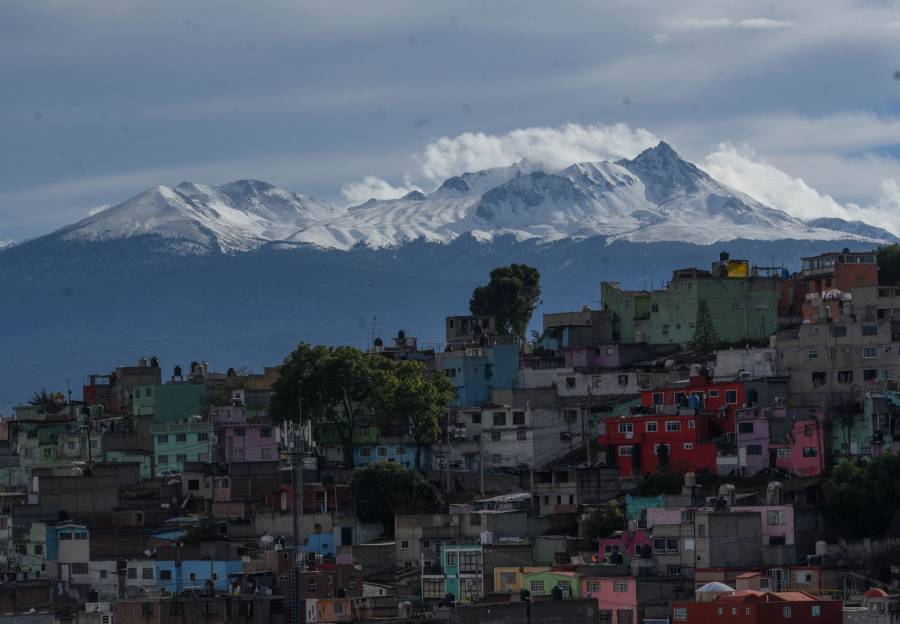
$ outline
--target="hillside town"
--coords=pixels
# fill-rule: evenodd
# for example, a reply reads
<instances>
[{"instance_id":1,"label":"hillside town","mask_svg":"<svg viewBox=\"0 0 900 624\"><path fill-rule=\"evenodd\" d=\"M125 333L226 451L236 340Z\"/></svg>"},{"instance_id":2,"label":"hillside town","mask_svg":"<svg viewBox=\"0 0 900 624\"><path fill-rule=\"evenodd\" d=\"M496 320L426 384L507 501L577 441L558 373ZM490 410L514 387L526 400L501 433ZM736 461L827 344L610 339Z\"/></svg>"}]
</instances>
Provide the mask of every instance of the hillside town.
<instances>
[{"instance_id":1,"label":"hillside town","mask_svg":"<svg viewBox=\"0 0 900 624\"><path fill-rule=\"evenodd\" d=\"M789 267L719 254L702 267L675 268L660 289L630 290L610 280L592 286L601 304L531 318L540 298L540 275L523 264L500 268L446 319L443 344L424 344L398 327L365 348L285 345L285 362L260 369L213 370L206 361L163 362L150 353L85 374L82 388L26 389L33 397L0 421L0 622L104 624L201 622L210 623L446 622L456 624L649 624L726 622L900 624L900 302L895 256L881 250L836 249Z\"/></svg>"}]
</instances>

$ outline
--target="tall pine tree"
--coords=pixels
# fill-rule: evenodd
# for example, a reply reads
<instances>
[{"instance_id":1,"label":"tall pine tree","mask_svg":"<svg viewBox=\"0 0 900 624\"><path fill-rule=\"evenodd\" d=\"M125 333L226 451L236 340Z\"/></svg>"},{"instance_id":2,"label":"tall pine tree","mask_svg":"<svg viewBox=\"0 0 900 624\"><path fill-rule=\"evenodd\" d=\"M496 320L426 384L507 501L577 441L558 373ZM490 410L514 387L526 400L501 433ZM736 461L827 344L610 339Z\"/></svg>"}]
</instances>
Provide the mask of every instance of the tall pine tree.
<instances>
[{"instance_id":1,"label":"tall pine tree","mask_svg":"<svg viewBox=\"0 0 900 624\"><path fill-rule=\"evenodd\" d=\"M704 353L708 353L716 349L719 343L719 338L708 306L706 302L701 300L698 304L693 341L694 348Z\"/></svg>"}]
</instances>

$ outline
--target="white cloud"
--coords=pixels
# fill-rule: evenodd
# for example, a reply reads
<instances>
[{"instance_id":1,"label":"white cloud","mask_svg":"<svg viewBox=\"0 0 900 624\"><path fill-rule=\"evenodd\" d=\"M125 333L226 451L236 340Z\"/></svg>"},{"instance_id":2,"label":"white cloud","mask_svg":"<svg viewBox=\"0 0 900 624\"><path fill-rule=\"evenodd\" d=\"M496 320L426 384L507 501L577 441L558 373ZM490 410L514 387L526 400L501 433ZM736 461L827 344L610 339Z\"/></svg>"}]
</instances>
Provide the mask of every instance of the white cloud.
<instances>
[{"instance_id":1,"label":"white cloud","mask_svg":"<svg viewBox=\"0 0 900 624\"><path fill-rule=\"evenodd\" d=\"M632 157L641 151L658 143L659 139L649 131L642 129L633 129L624 124L606 125L582 125L570 123L556 128L536 127L515 130L505 134L466 133L453 137L442 137L428 144L419 158L421 173L428 180L436 182L461 173L508 165L526 158L550 167L562 168L576 162L606 160Z\"/></svg>"},{"instance_id":2,"label":"white cloud","mask_svg":"<svg viewBox=\"0 0 900 624\"><path fill-rule=\"evenodd\" d=\"M361 181L346 183L342 186L342 195L349 205L358 205L372 198L382 200L399 198L414 190L422 190L414 185L393 186L385 180L368 174Z\"/></svg>"},{"instance_id":3,"label":"white cloud","mask_svg":"<svg viewBox=\"0 0 900 624\"><path fill-rule=\"evenodd\" d=\"M719 18L684 18L673 21L674 28L691 29L735 29L758 30L773 30L791 28L795 26L795 23L791 21L766 18L753 18L741 19Z\"/></svg>"},{"instance_id":4,"label":"white cloud","mask_svg":"<svg viewBox=\"0 0 900 624\"><path fill-rule=\"evenodd\" d=\"M663 44L667 43L669 39L669 35L665 33L658 33L653 36L653 40L659 44Z\"/></svg>"},{"instance_id":5,"label":"white cloud","mask_svg":"<svg viewBox=\"0 0 900 624\"><path fill-rule=\"evenodd\" d=\"M747 194L765 204L802 219L810 219L822 217L835 217L850 220L860 220L872 225L884 228L900 236L900 187L893 178L884 179L881 184L881 195L872 203L866 206L850 203L842 204L829 195L815 190L801 178L792 176L766 161L749 147L723 143L703 161L702 166L711 175L723 183Z\"/></svg>"}]
</instances>

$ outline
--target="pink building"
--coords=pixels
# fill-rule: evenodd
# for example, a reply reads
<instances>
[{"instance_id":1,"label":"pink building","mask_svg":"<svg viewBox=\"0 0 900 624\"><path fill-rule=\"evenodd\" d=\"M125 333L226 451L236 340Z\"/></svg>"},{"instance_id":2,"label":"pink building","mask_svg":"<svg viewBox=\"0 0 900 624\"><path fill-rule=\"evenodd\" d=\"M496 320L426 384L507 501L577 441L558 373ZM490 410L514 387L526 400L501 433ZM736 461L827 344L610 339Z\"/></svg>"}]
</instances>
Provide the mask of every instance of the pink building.
<instances>
[{"instance_id":1,"label":"pink building","mask_svg":"<svg viewBox=\"0 0 900 624\"><path fill-rule=\"evenodd\" d=\"M272 425L263 423L244 423L242 424L228 424L222 425L218 436L219 442L218 454L220 463L266 462L275 461L279 458L277 442Z\"/></svg>"},{"instance_id":2,"label":"pink building","mask_svg":"<svg viewBox=\"0 0 900 624\"><path fill-rule=\"evenodd\" d=\"M799 477L816 477L822 474L824 467L825 444L822 419L823 415L819 412L815 417L794 421L791 430L785 437L785 444L770 443L770 447L773 451L776 467Z\"/></svg>"},{"instance_id":3,"label":"pink building","mask_svg":"<svg viewBox=\"0 0 900 624\"><path fill-rule=\"evenodd\" d=\"M620 553L632 558L640 556L640 550L644 548L651 549L651 540L643 529L634 532L624 531L617 531L610 536L599 540L599 556L600 560L608 560L609 556L615 553Z\"/></svg>"},{"instance_id":4,"label":"pink building","mask_svg":"<svg viewBox=\"0 0 900 624\"><path fill-rule=\"evenodd\" d=\"M727 509L732 512L755 512L760 515L761 531L763 545L783 544L788 546L794 544L794 511L792 505L762 505L760 506L732 506ZM652 535L652 530L655 525L669 525L692 524L698 512L714 512L714 507L700 507L688 508L647 508L647 527Z\"/></svg>"},{"instance_id":5,"label":"pink building","mask_svg":"<svg viewBox=\"0 0 900 624\"><path fill-rule=\"evenodd\" d=\"M584 577L581 581L581 594L583 598L592 598L597 599L601 622L637 622L637 586L636 579L632 577Z\"/></svg>"}]
</instances>

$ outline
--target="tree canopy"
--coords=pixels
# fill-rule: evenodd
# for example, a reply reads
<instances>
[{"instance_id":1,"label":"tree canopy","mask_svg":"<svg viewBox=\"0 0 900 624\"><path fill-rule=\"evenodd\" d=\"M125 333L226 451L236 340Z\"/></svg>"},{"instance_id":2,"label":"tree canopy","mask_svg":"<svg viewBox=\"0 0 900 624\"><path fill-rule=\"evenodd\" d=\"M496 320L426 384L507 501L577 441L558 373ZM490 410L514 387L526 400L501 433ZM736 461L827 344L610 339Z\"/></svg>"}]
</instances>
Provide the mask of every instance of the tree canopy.
<instances>
[{"instance_id":1,"label":"tree canopy","mask_svg":"<svg viewBox=\"0 0 900 624\"><path fill-rule=\"evenodd\" d=\"M714 350L718 345L720 340L713 322L712 316L706 301L702 300L698 303L695 324L695 331L693 337L693 346L704 353L708 353Z\"/></svg>"},{"instance_id":2,"label":"tree canopy","mask_svg":"<svg viewBox=\"0 0 900 624\"><path fill-rule=\"evenodd\" d=\"M350 486L354 499L356 515L363 522L380 522L389 533L393 531L394 516L399 513L434 513L440 510L442 503L437 489L417 471L407 469L396 463L381 462L354 470Z\"/></svg>"},{"instance_id":3,"label":"tree canopy","mask_svg":"<svg viewBox=\"0 0 900 624\"><path fill-rule=\"evenodd\" d=\"M900 528L900 456L888 452L875 457L868 465L860 466L846 460L837 465L830 476L823 484L825 499L825 509L830 519L830 524L841 538L877 537Z\"/></svg>"},{"instance_id":4,"label":"tree canopy","mask_svg":"<svg viewBox=\"0 0 900 624\"><path fill-rule=\"evenodd\" d=\"M369 402L379 428L383 431L393 429L404 434L408 433L416 445L415 468L421 469L421 451L423 446L436 441L441 433L440 422L444 420L455 395L455 387L445 373L437 372L428 376L424 364L414 361L401 361L390 366L381 368L375 372L375 387Z\"/></svg>"},{"instance_id":5,"label":"tree canopy","mask_svg":"<svg viewBox=\"0 0 900 624\"><path fill-rule=\"evenodd\" d=\"M621 507L614 501L610 501L606 506L596 509L584 520L583 533L587 548L593 551L596 547L596 541L607 537L617 530L623 530L625 527L625 519Z\"/></svg>"},{"instance_id":6,"label":"tree canopy","mask_svg":"<svg viewBox=\"0 0 900 624\"><path fill-rule=\"evenodd\" d=\"M520 339L525 336L527 328L541 295L540 275L537 269L524 264L513 264L496 268L490 272L490 281L485 285L477 287L474 291L469 304L471 314L478 316L490 316L495 318L498 332L512 335Z\"/></svg>"}]
</instances>

